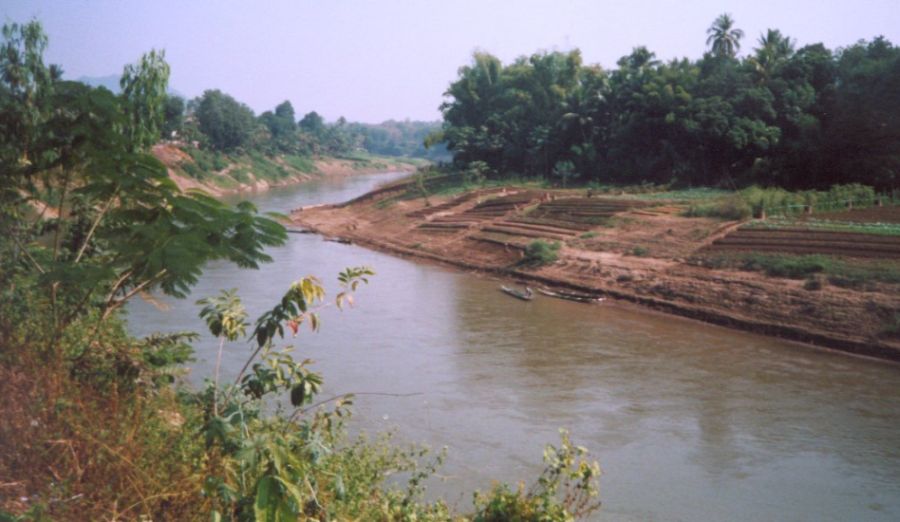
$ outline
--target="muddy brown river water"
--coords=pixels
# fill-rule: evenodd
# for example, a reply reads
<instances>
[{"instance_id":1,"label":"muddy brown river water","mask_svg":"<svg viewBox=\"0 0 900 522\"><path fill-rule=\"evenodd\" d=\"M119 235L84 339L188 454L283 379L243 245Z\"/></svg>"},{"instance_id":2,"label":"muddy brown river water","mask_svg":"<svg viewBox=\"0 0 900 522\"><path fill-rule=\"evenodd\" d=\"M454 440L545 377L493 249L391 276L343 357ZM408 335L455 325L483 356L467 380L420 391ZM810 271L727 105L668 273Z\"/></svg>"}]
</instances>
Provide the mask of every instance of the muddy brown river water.
<instances>
[{"instance_id":1,"label":"muddy brown river water","mask_svg":"<svg viewBox=\"0 0 900 522\"><path fill-rule=\"evenodd\" d=\"M254 272L223 263L210 264L189 300L167 300L171 308L163 312L140 300L129 307L129 320L134 334L182 330L204 331L195 300L236 286L252 316L275 304L292 280L311 273L323 278L333 296L338 269L354 265L371 265L378 274L357 296L357 307L348 311L325 310L320 334L303 333L292 341L298 352L315 360L326 381L323 396L349 392L372 392L407 395L402 397L358 396L352 428L372 433L394 429L399 440L448 447L448 459L432 489L465 509L473 489L489 487L492 479L513 483L537 477L543 445L558 441L557 428L568 427L576 444L586 446L602 466L600 520L856 521L863 520L900 521L900 365L854 357L610 303L587 305L543 298L526 303L501 294L498 281L323 240L319 236L291 234L287 245L269 250L275 261ZM297 206L348 199L398 175L384 174L311 183L253 196L253 201L263 210L286 212ZM212 372L217 344L207 333L199 342L191 379L198 383ZM222 363L226 373L236 373L250 350L246 343L229 345Z\"/></svg>"}]
</instances>

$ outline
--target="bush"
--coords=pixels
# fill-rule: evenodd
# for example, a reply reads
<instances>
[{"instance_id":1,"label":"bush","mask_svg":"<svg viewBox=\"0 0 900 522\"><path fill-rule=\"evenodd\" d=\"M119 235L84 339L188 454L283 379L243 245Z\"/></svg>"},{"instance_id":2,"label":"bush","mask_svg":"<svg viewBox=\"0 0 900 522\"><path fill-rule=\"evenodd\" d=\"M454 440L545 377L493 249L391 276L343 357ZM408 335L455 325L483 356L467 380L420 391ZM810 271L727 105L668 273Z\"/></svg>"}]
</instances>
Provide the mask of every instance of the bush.
<instances>
[{"instance_id":1,"label":"bush","mask_svg":"<svg viewBox=\"0 0 900 522\"><path fill-rule=\"evenodd\" d=\"M561 246L559 242L555 242L549 243L542 240L535 240L528 245L525 250L525 256L520 264L532 267L538 267L554 263L558 258L558 252Z\"/></svg>"},{"instance_id":2,"label":"bush","mask_svg":"<svg viewBox=\"0 0 900 522\"><path fill-rule=\"evenodd\" d=\"M733 195L719 201L697 205L693 205L683 214L687 217L710 217L736 221L748 219L752 213L751 207L743 198L738 195Z\"/></svg>"},{"instance_id":3,"label":"bush","mask_svg":"<svg viewBox=\"0 0 900 522\"><path fill-rule=\"evenodd\" d=\"M827 257L819 255L798 256L782 255L771 255L753 254L744 259L743 269L747 270L764 271L768 276L795 279L804 278L812 274L825 271L830 265L830 261Z\"/></svg>"}]
</instances>

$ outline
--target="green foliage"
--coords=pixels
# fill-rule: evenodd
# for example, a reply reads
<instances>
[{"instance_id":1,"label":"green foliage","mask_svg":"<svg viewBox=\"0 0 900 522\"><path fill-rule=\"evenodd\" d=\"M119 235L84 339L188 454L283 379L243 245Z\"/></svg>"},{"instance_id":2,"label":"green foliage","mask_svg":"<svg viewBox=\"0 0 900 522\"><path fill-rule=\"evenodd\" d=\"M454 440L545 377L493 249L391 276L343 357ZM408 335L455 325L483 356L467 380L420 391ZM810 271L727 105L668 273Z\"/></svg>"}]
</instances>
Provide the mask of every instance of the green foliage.
<instances>
[{"instance_id":1,"label":"green foliage","mask_svg":"<svg viewBox=\"0 0 900 522\"><path fill-rule=\"evenodd\" d=\"M164 103L163 112L163 122L161 128L161 137L164 139L171 139L177 136L182 130L184 121L185 105L184 99L178 96L167 96Z\"/></svg>"},{"instance_id":2,"label":"green foliage","mask_svg":"<svg viewBox=\"0 0 900 522\"><path fill-rule=\"evenodd\" d=\"M775 229L790 228L807 228L813 230L820 230L844 232L856 232L879 235L896 236L900 235L900 224L894 223L876 223L866 222L860 223L845 221L837 221L809 218L800 220L788 217L771 219L749 223L745 226L753 228Z\"/></svg>"},{"instance_id":3,"label":"green foliage","mask_svg":"<svg viewBox=\"0 0 900 522\"><path fill-rule=\"evenodd\" d=\"M734 21L728 13L719 16L710 27L707 31L708 36L707 45L709 45L714 56L728 58L734 58L737 52L740 48L740 41L744 35L742 30L734 28Z\"/></svg>"},{"instance_id":4,"label":"green foliage","mask_svg":"<svg viewBox=\"0 0 900 522\"><path fill-rule=\"evenodd\" d=\"M560 242L548 242L541 240L535 240L528 244L525 249L523 258L520 263L526 266L533 267L538 267L554 263L558 260L558 253L561 246Z\"/></svg>"},{"instance_id":5,"label":"green foliage","mask_svg":"<svg viewBox=\"0 0 900 522\"><path fill-rule=\"evenodd\" d=\"M200 99L195 112L200 131L207 136L212 147L219 150L231 151L244 146L249 143L256 124L255 116L250 108L218 90L206 90Z\"/></svg>"},{"instance_id":6,"label":"green foliage","mask_svg":"<svg viewBox=\"0 0 900 522\"><path fill-rule=\"evenodd\" d=\"M284 161L293 168L301 172L308 173L312 173L316 171L316 169L314 164L309 157L293 155L284 155Z\"/></svg>"},{"instance_id":7,"label":"green foliage","mask_svg":"<svg viewBox=\"0 0 900 522\"><path fill-rule=\"evenodd\" d=\"M232 207L198 192L182 193L168 177L165 167L146 150L156 140L168 70L161 54L149 53L137 64L126 68L122 81L123 95L117 98L104 88L94 89L80 83L58 81L50 71L37 74L50 82L36 85L35 99L43 100L42 116L29 122L29 132L0 135L0 148L17 152L3 157L4 189L0 194L4 211L0 218L9 232L0 242L3 278L21 277L21 284L11 288L35 288L48 300L54 333L46 347L53 354L68 326L82 317L98 313L102 322L135 295L158 289L170 295L183 296L196 281L206 263L216 259L229 260L241 266L254 267L269 260L263 249L287 239L283 226L258 214L249 202ZM18 79L6 78L4 88L13 89ZM20 154L27 149L30 160L23 162ZM52 211L31 212L36 205ZM32 66L43 67L37 57Z\"/></svg>"},{"instance_id":8,"label":"green foliage","mask_svg":"<svg viewBox=\"0 0 900 522\"><path fill-rule=\"evenodd\" d=\"M194 333L178 333L133 339L116 310L135 295L156 290L183 298L209 260L224 259L252 269L269 259L263 248L285 241L285 229L244 201L232 208L199 192L181 193L146 148L159 108L157 92L168 69L160 55L150 55L126 72L127 96L115 97L107 90L64 81L40 61L46 39L37 24L4 29L1 91L5 119L0 124L1 218L5 233L0 238L0 395L7 407L0 428L0 480L6 488L0 502L0 518L47 520L451 520L456 518L444 503L423 501L424 481L434 473L443 455L428 460L425 450L398 450L385 442L347 441L344 428L352 398L349 394L315 402L323 381L306 360L294 360L292 348L275 346L289 329L295 336L304 322L318 330L318 310L327 304L321 283L311 276L294 283L272 309L259 316L248 336L246 314L234 290L201 301L201 316L222 343L245 336L255 343L234 382L220 387L217 379L198 392L173 386L191 356ZM547 467L534 489L509 511L528 513L536 520L568 519L590 513L595 507L597 466L580 460L585 451L572 445L564 434L562 447L546 451ZM353 304L353 294L373 272L364 266L341 271L333 304L340 309ZM33 104L15 109L6 94L30 96ZM409 476L405 489L387 479L399 472Z\"/></svg>"},{"instance_id":9,"label":"green foliage","mask_svg":"<svg viewBox=\"0 0 900 522\"><path fill-rule=\"evenodd\" d=\"M703 265L715 268L733 267L745 270L760 271L770 276L797 279L815 279L820 283L824 280L835 286L866 290L874 283L900 284L900 267L890 262L851 262L824 255L803 255L750 253L734 256L711 256L699 260Z\"/></svg>"},{"instance_id":10,"label":"green foliage","mask_svg":"<svg viewBox=\"0 0 900 522\"><path fill-rule=\"evenodd\" d=\"M742 269L762 271L770 276L797 279L804 278L812 274L823 272L832 261L827 257L819 255L797 256L761 254L751 254L744 258Z\"/></svg>"},{"instance_id":11,"label":"green foliage","mask_svg":"<svg viewBox=\"0 0 900 522\"><path fill-rule=\"evenodd\" d=\"M641 257L646 257L649 253L649 249L645 247L641 246L633 247L629 253L634 256Z\"/></svg>"},{"instance_id":12,"label":"green foliage","mask_svg":"<svg viewBox=\"0 0 900 522\"><path fill-rule=\"evenodd\" d=\"M861 183L881 189L897 187L900 148L900 50L882 37L833 52L819 44L796 48L793 39L771 28L759 40L757 49L741 60L737 56L743 33L727 13L717 18L707 32L711 52L695 60L683 59L663 63L647 48L638 46L609 70L582 64L579 51L532 54L505 65L489 54L477 52L446 90L443 128L429 135L428 143L445 142L460 170L475 161L486 162L494 176L516 173L566 182L566 173L583 182L636 184L647 183L733 187L752 185L817 188L838 184Z\"/></svg>"},{"instance_id":13,"label":"green foliage","mask_svg":"<svg viewBox=\"0 0 900 522\"><path fill-rule=\"evenodd\" d=\"M463 183L467 185L483 185L490 172L490 168L486 162L480 161L474 161L469 163L468 168L463 171Z\"/></svg>"},{"instance_id":14,"label":"green foliage","mask_svg":"<svg viewBox=\"0 0 900 522\"><path fill-rule=\"evenodd\" d=\"M450 159L444 145L439 143L432 144L427 140L428 136L440 129L440 122L398 121L390 120L377 124L369 124L353 123L348 125L348 132L361 136L360 145L370 153L389 156L423 158L435 161Z\"/></svg>"},{"instance_id":15,"label":"green foliage","mask_svg":"<svg viewBox=\"0 0 900 522\"><path fill-rule=\"evenodd\" d=\"M684 214L688 217L712 217L738 221L748 219L752 214L752 208L744 198L739 195L732 195L715 202L699 204L690 206Z\"/></svg>"},{"instance_id":16,"label":"green foliage","mask_svg":"<svg viewBox=\"0 0 900 522\"><path fill-rule=\"evenodd\" d=\"M157 142L164 123L167 96L166 92L170 71L169 66L165 60L165 52L152 50L143 56L138 63L126 65L120 81L122 105L126 117L125 134L134 150L146 150Z\"/></svg>"},{"instance_id":17,"label":"green foliage","mask_svg":"<svg viewBox=\"0 0 900 522\"><path fill-rule=\"evenodd\" d=\"M562 442L559 448L548 445L544 452L545 469L537 481L526 494L522 486L513 492L507 485L498 485L488 494L475 494L476 513L472 518L472 522L502 522L506 521L537 522L567 522L588 516L600 507L596 478L601 474L598 463L584 460L587 450L572 444L567 431L560 430Z\"/></svg>"}]
</instances>

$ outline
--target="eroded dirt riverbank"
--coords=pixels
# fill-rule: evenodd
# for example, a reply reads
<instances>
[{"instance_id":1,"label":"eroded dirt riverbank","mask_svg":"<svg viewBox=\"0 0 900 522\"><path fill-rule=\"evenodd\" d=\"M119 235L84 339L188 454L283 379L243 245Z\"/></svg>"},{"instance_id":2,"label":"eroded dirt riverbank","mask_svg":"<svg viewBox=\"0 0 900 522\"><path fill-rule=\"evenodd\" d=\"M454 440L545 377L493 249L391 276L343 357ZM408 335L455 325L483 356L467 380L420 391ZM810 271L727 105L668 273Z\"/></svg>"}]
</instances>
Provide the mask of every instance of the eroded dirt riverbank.
<instances>
[{"instance_id":1,"label":"eroded dirt riverbank","mask_svg":"<svg viewBox=\"0 0 900 522\"><path fill-rule=\"evenodd\" d=\"M550 287L565 288L601 295L708 322L883 359L900 360L900 339L884 334L884 325L900 308L900 289L890 284L869 285L865 291L828 285L811 291L803 281L766 276L762 273L704 267L687 261L740 224L713 219L681 217L678 207L609 197L583 198L583 192L503 189L481 190L454 197L412 199L397 197L399 190L381 190L348 203L295 210L292 217L295 224L330 237L344 239L378 250L519 279ZM556 262L536 269L519 266L525 246L536 238L563 243ZM559 219L562 211L589 217L578 222ZM612 216L592 225L593 214Z\"/></svg>"}]
</instances>

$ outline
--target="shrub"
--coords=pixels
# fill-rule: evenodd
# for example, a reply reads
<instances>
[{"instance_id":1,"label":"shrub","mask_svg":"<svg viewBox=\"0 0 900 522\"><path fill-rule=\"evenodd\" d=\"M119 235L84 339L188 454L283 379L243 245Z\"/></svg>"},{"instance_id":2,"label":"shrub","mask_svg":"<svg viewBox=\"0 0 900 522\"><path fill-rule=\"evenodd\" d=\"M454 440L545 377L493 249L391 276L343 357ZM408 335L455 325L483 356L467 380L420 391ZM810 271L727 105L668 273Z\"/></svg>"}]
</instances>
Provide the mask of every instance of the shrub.
<instances>
[{"instance_id":1,"label":"shrub","mask_svg":"<svg viewBox=\"0 0 900 522\"><path fill-rule=\"evenodd\" d=\"M708 217L719 218L729 220L744 220L750 217L752 212L750 205L744 199L738 195L733 195L715 202L697 205L693 205L683 214L687 217Z\"/></svg>"},{"instance_id":2,"label":"shrub","mask_svg":"<svg viewBox=\"0 0 900 522\"><path fill-rule=\"evenodd\" d=\"M830 260L824 256L818 255L799 256L781 255L770 255L754 254L745 258L743 266L744 270L751 270L764 271L768 276L796 279L804 278L812 274L825 271L830 265Z\"/></svg>"},{"instance_id":3,"label":"shrub","mask_svg":"<svg viewBox=\"0 0 900 522\"><path fill-rule=\"evenodd\" d=\"M542 240L535 240L528 245L525 249L525 256L520 264L532 267L538 267L554 263L558 258L558 252L561 246L559 242L555 242L549 243Z\"/></svg>"},{"instance_id":4,"label":"shrub","mask_svg":"<svg viewBox=\"0 0 900 522\"><path fill-rule=\"evenodd\" d=\"M649 253L649 249L645 247L641 246L637 246L633 248L632 248L630 252L631 255L641 257L647 256Z\"/></svg>"}]
</instances>

